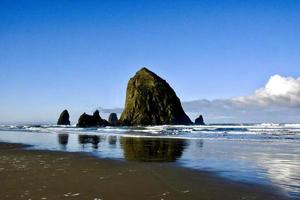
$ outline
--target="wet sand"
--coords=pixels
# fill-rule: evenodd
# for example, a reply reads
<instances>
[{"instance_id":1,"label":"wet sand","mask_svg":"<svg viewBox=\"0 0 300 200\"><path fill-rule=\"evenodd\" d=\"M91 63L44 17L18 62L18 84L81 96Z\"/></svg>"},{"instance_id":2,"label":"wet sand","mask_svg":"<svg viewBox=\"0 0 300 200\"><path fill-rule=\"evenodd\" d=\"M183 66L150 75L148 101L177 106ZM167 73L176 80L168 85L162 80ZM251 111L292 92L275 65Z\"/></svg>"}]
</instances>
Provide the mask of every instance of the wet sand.
<instances>
[{"instance_id":1,"label":"wet sand","mask_svg":"<svg viewBox=\"0 0 300 200\"><path fill-rule=\"evenodd\" d=\"M164 200L170 199L175 200L195 199L208 200L217 200L224 199L233 200L237 199L246 200L252 200L256 199L267 200L278 200L287 198L280 195L277 189L270 187L249 184L231 181L215 176L211 173L186 169L179 167L172 163L157 163L131 162L101 159L82 153L55 152L51 151L31 150L25 150L23 145L16 144L0 143L0 199L33 199L76 199L107 200L114 199L131 200L135 199Z\"/></svg>"}]
</instances>

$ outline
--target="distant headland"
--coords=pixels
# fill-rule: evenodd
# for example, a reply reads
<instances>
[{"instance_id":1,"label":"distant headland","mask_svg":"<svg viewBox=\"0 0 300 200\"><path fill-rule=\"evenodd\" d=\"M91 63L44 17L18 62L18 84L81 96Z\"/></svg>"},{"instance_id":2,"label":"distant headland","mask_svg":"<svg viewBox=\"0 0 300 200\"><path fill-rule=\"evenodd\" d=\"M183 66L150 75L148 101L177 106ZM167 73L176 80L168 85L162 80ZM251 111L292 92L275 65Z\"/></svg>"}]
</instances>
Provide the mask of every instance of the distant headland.
<instances>
[{"instance_id":1,"label":"distant headland","mask_svg":"<svg viewBox=\"0 0 300 200\"><path fill-rule=\"evenodd\" d=\"M102 119L99 114L98 109L91 115L84 113L79 117L77 125L79 127L109 126L136 126L159 125L190 125L194 124L183 110L181 103L175 92L167 82L156 74L148 69L144 67L137 72L129 81L127 87L125 103L125 107L119 120L116 113L111 113L108 120ZM57 124L60 125L69 125L70 123L68 110L64 110L59 117ZM195 124L200 125L205 125L202 115L201 115L195 120Z\"/></svg>"}]
</instances>

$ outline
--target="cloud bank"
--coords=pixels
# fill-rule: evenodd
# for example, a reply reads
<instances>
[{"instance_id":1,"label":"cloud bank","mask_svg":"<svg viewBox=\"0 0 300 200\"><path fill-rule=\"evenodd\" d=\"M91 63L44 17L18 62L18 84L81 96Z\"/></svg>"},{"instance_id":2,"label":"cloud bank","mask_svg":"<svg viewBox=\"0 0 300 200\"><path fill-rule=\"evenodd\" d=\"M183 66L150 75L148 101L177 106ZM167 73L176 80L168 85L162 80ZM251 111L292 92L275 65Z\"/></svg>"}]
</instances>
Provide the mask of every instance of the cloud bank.
<instances>
[{"instance_id":1,"label":"cloud bank","mask_svg":"<svg viewBox=\"0 0 300 200\"><path fill-rule=\"evenodd\" d=\"M252 95L233 98L232 101L241 106L246 105L251 106L251 105L264 107L268 106L272 106L295 107L300 107L300 77L296 79L289 77L283 77L279 75L273 75L268 81L266 85L262 88L255 91Z\"/></svg>"},{"instance_id":2,"label":"cloud bank","mask_svg":"<svg viewBox=\"0 0 300 200\"><path fill-rule=\"evenodd\" d=\"M270 78L264 87L258 89L251 94L246 96L235 97L230 99L219 99L210 101L205 99L187 102L183 102L183 106L186 112L194 119L201 112L209 122L213 123L217 122L222 123L238 123L247 122L251 123L260 122L270 122L279 123L283 122L300 123L300 78L286 77L275 75L270 77Z\"/></svg>"}]
</instances>

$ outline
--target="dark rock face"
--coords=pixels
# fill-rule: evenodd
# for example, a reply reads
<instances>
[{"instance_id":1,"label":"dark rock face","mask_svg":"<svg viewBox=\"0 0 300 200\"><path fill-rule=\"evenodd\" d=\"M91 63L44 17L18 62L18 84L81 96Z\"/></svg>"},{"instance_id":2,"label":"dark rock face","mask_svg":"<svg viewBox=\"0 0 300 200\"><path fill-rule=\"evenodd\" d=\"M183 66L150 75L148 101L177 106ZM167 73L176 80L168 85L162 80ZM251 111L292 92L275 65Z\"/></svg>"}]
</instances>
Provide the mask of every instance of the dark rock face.
<instances>
[{"instance_id":1,"label":"dark rock face","mask_svg":"<svg viewBox=\"0 0 300 200\"><path fill-rule=\"evenodd\" d=\"M118 125L118 118L116 113L111 113L109 116L108 121L111 125L115 126Z\"/></svg>"},{"instance_id":2,"label":"dark rock face","mask_svg":"<svg viewBox=\"0 0 300 200\"><path fill-rule=\"evenodd\" d=\"M106 126L111 125L108 122L100 117L99 112L97 109L93 114L94 115L89 115L85 113L82 114L79 118L77 126L80 127L91 127L102 126Z\"/></svg>"},{"instance_id":3,"label":"dark rock face","mask_svg":"<svg viewBox=\"0 0 300 200\"><path fill-rule=\"evenodd\" d=\"M70 125L69 114L67 110L64 110L60 115L60 116L57 122L57 125Z\"/></svg>"},{"instance_id":4,"label":"dark rock face","mask_svg":"<svg viewBox=\"0 0 300 200\"><path fill-rule=\"evenodd\" d=\"M195 119L195 125L205 125L203 118L203 117L201 114L199 117Z\"/></svg>"},{"instance_id":5,"label":"dark rock face","mask_svg":"<svg viewBox=\"0 0 300 200\"><path fill-rule=\"evenodd\" d=\"M129 80L127 88L125 108L120 118L121 124L130 126L143 125L152 125L175 124L183 124L181 125L193 124L189 118L185 113L181 105L180 99L179 99L174 91L167 82L146 68L142 68L141 70L137 72L135 76Z\"/></svg>"}]
</instances>

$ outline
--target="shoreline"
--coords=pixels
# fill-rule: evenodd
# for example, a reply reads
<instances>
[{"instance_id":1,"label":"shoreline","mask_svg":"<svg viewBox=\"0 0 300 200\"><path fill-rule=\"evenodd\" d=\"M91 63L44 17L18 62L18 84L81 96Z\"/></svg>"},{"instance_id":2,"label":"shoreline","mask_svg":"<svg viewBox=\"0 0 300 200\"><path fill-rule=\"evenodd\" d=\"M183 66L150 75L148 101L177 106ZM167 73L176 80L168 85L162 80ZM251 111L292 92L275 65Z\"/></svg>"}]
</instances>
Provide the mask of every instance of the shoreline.
<instances>
[{"instance_id":1,"label":"shoreline","mask_svg":"<svg viewBox=\"0 0 300 200\"><path fill-rule=\"evenodd\" d=\"M0 189L0 199L64 199L68 198L75 199L153 199L200 199L231 199L260 199L269 200L291 199L279 193L278 189L272 186L267 186L234 181L219 177L215 173L184 168L172 163L155 163L130 161L122 161L118 160L97 158L84 152L70 152L24 149L31 146L27 145L0 142L0 179L3 180Z\"/></svg>"}]
</instances>

